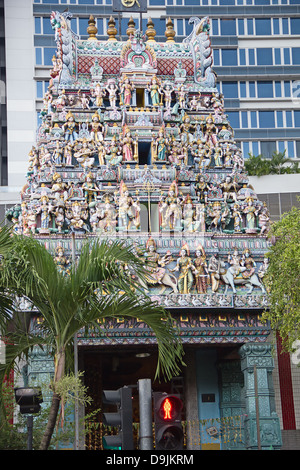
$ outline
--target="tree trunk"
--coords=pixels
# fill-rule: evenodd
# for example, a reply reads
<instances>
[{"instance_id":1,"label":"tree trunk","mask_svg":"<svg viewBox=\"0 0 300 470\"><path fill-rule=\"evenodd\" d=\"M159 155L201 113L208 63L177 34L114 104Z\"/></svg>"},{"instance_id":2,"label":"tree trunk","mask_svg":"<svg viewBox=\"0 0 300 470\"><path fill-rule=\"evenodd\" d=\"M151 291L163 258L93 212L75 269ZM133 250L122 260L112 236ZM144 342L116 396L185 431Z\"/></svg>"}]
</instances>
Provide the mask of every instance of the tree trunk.
<instances>
[{"instance_id":1,"label":"tree trunk","mask_svg":"<svg viewBox=\"0 0 300 470\"><path fill-rule=\"evenodd\" d=\"M55 384L64 376L65 366L65 354L64 350L57 354L56 358L56 362L54 380L54 389L49 413L48 420L44 434L42 440L40 444L40 450L47 450L50 444L51 440L55 427L59 410L60 402L61 400L59 395L55 391Z\"/></svg>"}]
</instances>

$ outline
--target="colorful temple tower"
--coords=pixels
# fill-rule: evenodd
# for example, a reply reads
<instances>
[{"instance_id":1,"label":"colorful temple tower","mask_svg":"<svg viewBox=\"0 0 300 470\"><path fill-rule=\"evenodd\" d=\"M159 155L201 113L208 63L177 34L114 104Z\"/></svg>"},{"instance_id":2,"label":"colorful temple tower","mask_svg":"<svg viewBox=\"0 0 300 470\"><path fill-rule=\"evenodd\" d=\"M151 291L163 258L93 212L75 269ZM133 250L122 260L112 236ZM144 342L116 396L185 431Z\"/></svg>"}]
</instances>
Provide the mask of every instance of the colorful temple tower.
<instances>
[{"instance_id":1,"label":"colorful temple tower","mask_svg":"<svg viewBox=\"0 0 300 470\"><path fill-rule=\"evenodd\" d=\"M273 362L269 326L261 322L261 312L269 305L263 278L267 265L269 218L268 209L258 198L244 170L244 161L224 109L223 98L216 86L217 77L213 70L208 18L190 18L194 31L182 42L176 43L171 18L166 23L166 43L156 43L154 25L149 17L146 33L136 30L132 18L128 24L128 41L118 41L114 18L109 19L108 41L98 41L94 18L90 16L87 40L82 40L71 31L71 13L52 12L51 19L57 45L49 86L41 113L42 123L37 132L37 141L30 151L27 182L22 191L20 205L8 214L14 224L16 232L33 236L45 244L64 270L72 260L72 242L77 256L83 241L96 238L120 238L145 249L144 258L150 272L143 287L153 299L171 311L187 354L181 378L163 386L180 388L185 400L186 442L187 449L254 449L258 447L255 378L258 384L260 438L262 448L281 448L281 439L279 421L275 409L272 379ZM155 351L155 339L147 327L137 321L120 319L111 322L103 335L78 335L80 364L86 371L97 370L97 354L104 354L102 364L115 357L115 363L106 367L117 374L117 365L128 352ZM50 372L48 359L36 353L29 364L29 381ZM103 368L94 382L87 371L87 382L99 395L101 386L108 388L108 375ZM128 366L128 375L119 386L137 378ZM33 312L33 325L38 312Z\"/></svg>"}]
</instances>

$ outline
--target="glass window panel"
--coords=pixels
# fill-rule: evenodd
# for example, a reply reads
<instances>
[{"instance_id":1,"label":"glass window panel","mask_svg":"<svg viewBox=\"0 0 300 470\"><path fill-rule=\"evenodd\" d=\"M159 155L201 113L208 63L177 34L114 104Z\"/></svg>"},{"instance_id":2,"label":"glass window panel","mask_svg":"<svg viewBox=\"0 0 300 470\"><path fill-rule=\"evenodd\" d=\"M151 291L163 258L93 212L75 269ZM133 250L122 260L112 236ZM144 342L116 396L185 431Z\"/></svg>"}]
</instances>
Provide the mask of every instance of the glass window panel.
<instances>
[{"instance_id":1,"label":"glass window panel","mask_svg":"<svg viewBox=\"0 0 300 470\"><path fill-rule=\"evenodd\" d=\"M282 30L283 34L289 34L289 29L288 18L282 18Z\"/></svg>"},{"instance_id":2,"label":"glass window panel","mask_svg":"<svg viewBox=\"0 0 300 470\"><path fill-rule=\"evenodd\" d=\"M271 158L273 153L276 151L276 141L261 141L260 145L261 147L261 152L260 152L263 156L267 158Z\"/></svg>"},{"instance_id":3,"label":"glass window panel","mask_svg":"<svg viewBox=\"0 0 300 470\"><path fill-rule=\"evenodd\" d=\"M222 85L224 98L238 98L238 83L236 82L223 82Z\"/></svg>"},{"instance_id":4,"label":"glass window panel","mask_svg":"<svg viewBox=\"0 0 300 470\"><path fill-rule=\"evenodd\" d=\"M247 31L248 35L253 35L254 33L253 23L253 19L251 18L247 18Z\"/></svg>"},{"instance_id":5,"label":"glass window panel","mask_svg":"<svg viewBox=\"0 0 300 470\"><path fill-rule=\"evenodd\" d=\"M104 27L103 18L97 18L97 25L98 31L98 35L104 35Z\"/></svg>"},{"instance_id":6,"label":"glass window panel","mask_svg":"<svg viewBox=\"0 0 300 470\"><path fill-rule=\"evenodd\" d=\"M295 64L299 65L300 63L300 48L292 48L292 64L295 65Z\"/></svg>"},{"instance_id":7,"label":"glass window panel","mask_svg":"<svg viewBox=\"0 0 300 470\"><path fill-rule=\"evenodd\" d=\"M54 30L52 29L50 21L48 17L44 17L43 20L43 34L53 34L54 36Z\"/></svg>"},{"instance_id":8,"label":"glass window panel","mask_svg":"<svg viewBox=\"0 0 300 470\"><path fill-rule=\"evenodd\" d=\"M300 110L296 110L295 109L294 114L295 127L300 127Z\"/></svg>"},{"instance_id":9,"label":"glass window panel","mask_svg":"<svg viewBox=\"0 0 300 470\"><path fill-rule=\"evenodd\" d=\"M292 116L292 111L286 111L286 126L289 127L293 127Z\"/></svg>"},{"instance_id":10,"label":"glass window panel","mask_svg":"<svg viewBox=\"0 0 300 470\"><path fill-rule=\"evenodd\" d=\"M79 18L79 35L82 36L88 35L87 31L88 25L88 18Z\"/></svg>"},{"instance_id":11,"label":"glass window panel","mask_svg":"<svg viewBox=\"0 0 300 470\"><path fill-rule=\"evenodd\" d=\"M254 81L250 81L249 84L249 96L252 97L256 97L256 90L255 83Z\"/></svg>"},{"instance_id":12,"label":"glass window panel","mask_svg":"<svg viewBox=\"0 0 300 470\"><path fill-rule=\"evenodd\" d=\"M282 111L278 111L276 112L277 122L277 127L283 127L283 113Z\"/></svg>"},{"instance_id":13,"label":"glass window panel","mask_svg":"<svg viewBox=\"0 0 300 470\"><path fill-rule=\"evenodd\" d=\"M250 116L251 114L251 127L253 128L257 128L257 112L255 111L251 111Z\"/></svg>"},{"instance_id":14,"label":"glass window panel","mask_svg":"<svg viewBox=\"0 0 300 470\"><path fill-rule=\"evenodd\" d=\"M238 19L238 33L239 35L243 35L245 34L244 27L244 19Z\"/></svg>"},{"instance_id":15,"label":"glass window panel","mask_svg":"<svg viewBox=\"0 0 300 470\"><path fill-rule=\"evenodd\" d=\"M39 47L35 49L36 63L36 65L42 65L42 49Z\"/></svg>"},{"instance_id":16,"label":"glass window panel","mask_svg":"<svg viewBox=\"0 0 300 470\"><path fill-rule=\"evenodd\" d=\"M245 49L239 49L239 61L240 65L246 65L246 56L245 51L246 53Z\"/></svg>"},{"instance_id":17,"label":"glass window panel","mask_svg":"<svg viewBox=\"0 0 300 470\"><path fill-rule=\"evenodd\" d=\"M234 129L238 129L240 127L239 122L239 112L235 111L230 112L230 111L227 112L228 116L229 122L232 128Z\"/></svg>"},{"instance_id":18,"label":"glass window panel","mask_svg":"<svg viewBox=\"0 0 300 470\"><path fill-rule=\"evenodd\" d=\"M272 57L272 49L270 48L257 48L257 65L272 65L273 62Z\"/></svg>"},{"instance_id":19,"label":"glass window panel","mask_svg":"<svg viewBox=\"0 0 300 470\"><path fill-rule=\"evenodd\" d=\"M242 111L241 114L241 120L242 128L248 128L248 115L247 111Z\"/></svg>"},{"instance_id":20,"label":"glass window panel","mask_svg":"<svg viewBox=\"0 0 300 470\"><path fill-rule=\"evenodd\" d=\"M268 98L273 97L273 82L271 81L258 81L257 84L257 93L258 98Z\"/></svg>"},{"instance_id":21,"label":"glass window panel","mask_svg":"<svg viewBox=\"0 0 300 470\"><path fill-rule=\"evenodd\" d=\"M222 52L222 65L229 65L233 66L237 65L237 50L235 49L223 49Z\"/></svg>"},{"instance_id":22,"label":"glass window panel","mask_svg":"<svg viewBox=\"0 0 300 470\"><path fill-rule=\"evenodd\" d=\"M243 81L239 83L240 89L240 98L245 98L247 97L246 88L246 82Z\"/></svg>"},{"instance_id":23,"label":"glass window panel","mask_svg":"<svg viewBox=\"0 0 300 470\"><path fill-rule=\"evenodd\" d=\"M177 19L177 34L181 36L184 34L183 27L183 19Z\"/></svg>"},{"instance_id":24,"label":"glass window panel","mask_svg":"<svg viewBox=\"0 0 300 470\"><path fill-rule=\"evenodd\" d=\"M52 59L53 57L56 53L56 48L49 48L45 47L44 50L44 65L52 65Z\"/></svg>"},{"instance_id":25,"label":"glass window panel","mask_svg":"<svg viewBox=\"0 0 300 470\"><path fill-rule=\"evenodd\" d=\"M220 56L219 51L220 53L219 49L214 49L213 52L214 64L218 66L220 65Z\"/></svg>"},{"instance_id":26,"label":"glass window panel","mask_svg":"<svg viewBox=\"0 0 300 470\"><path fill-rule=\"evenodd\" d=\"M294 146L294 141L288 141L287 154L287 155L289 158L293 158L295 157Z\"/></svg>"},{"instance_id":27,"label":"glass window panel","mask_svg":"<svg viewBox=\"0 0 300 470\"><path fill-rule=\"evenodd\" d=\"M279 81L275 81L275 95L276 97L280 97L282 96L281 87L281 82Z\"/></svg>"},{"instance_id":28,"label":"glass window panel","mask_svg":"<svg viewBox=\"0 0 300 470\"><path fill-rule=\"evenodd\" d=\"M43 93L43 82L41 81L37 81L36 84L36 88L37 98L42 98L44 94Z\"/></svg>"},{"instance_id":29,"label":"glass window panel","mask_svg":"<svg viewBox=\"0 0 300 470\"><path fill-rule=\"evenodd\" d=\"M284 153L285 149L285 142L283 141L279 141L278 140L277 145L278 152L283 153Z\"/></svg>"},{"instance_id":30,"label":"glass window panel","mask_svg":"<svg viewBox=\"0 0 300 470\"><path fill-rule=\"evenodd\" d=\"M274 51L275 66L276 65L280 65L281 63L281 52L279 48L275 48Z\"/></svg>"},{"instance_id":31,"label":"glass window panel","mask_svg":"<svg viewBox=\"0 0 300 470\"><path fill-rule=\"evenodd\" d=\"M255 65L255 53L254 49L250 49L248 50L249 60L249 65Z\"/></svg>"},{"instance_id":32,"label":"glass window panel","mask_svg":"<svg viewBox=\"0 0 300 470\"><path fill-rule=\"evenodd\" d=\"M233 5L235 4L235 0L219 0L220 5Z\"/></svg>"},{"instance_id":33,"label":"glass window panel","mask_svg":"<svg viewBox=\"0 0 300 470\"><path fill-rule=\"evenodd\" d=\"M290 97L291 95L291 88L290 81L284 81L284 96L286 97Z\"/></svg>"},{"instance_id":34,"label":"glass window panel","mask_svg":"<svg viewBox=\"0 0 300 470\"><path fill-rule=\"evenodd\" d=\"M39 17L35 17L35 34L41 34L41 18Z\"/></svg>"},{"instance_id":35,"label":"glass window panel","mask_svg":"<svg viewBox=\"0 0 300 470\"><path fill-rule=\"evenodd\" d=\"M242 145L243 152L243 156L244 158L248 158L249 156L250 151L250 147L249 142L243 142Z\"/></svg>"},{"instance_id":36,"label":"glass window panel","mask_svg":"<svg viewBox=\"0 0 300 470\"><path fill-rule=\"evenodd\" d=\"M259 124L260 128L275 128L275 123L274 112L272 111L259 111Z\"/></svg>"},{"instance_id":37,"label":"glass window panel","mask_svg":"<svg viewBox=\"0 0 300 470\"><path fill-rule=\"evenodd\" d=\"M257 18L255 19L256 35L271 35L271 19L269 18Z\"/></svg>"},{"instance_id":38,"label":"glass window panel","mask_svg":"<svg viewBox=\"0 0 300 470\"><path fill-rule=\"evenodd\" d=\"M270 0L254 0L254 4L257 5L270 5Z\"/></svg>"},{"instance_id":39,"label":"glass window panel","mask_svg":"<svg viewBox=\"0 0 300 470\"><path fill-rule=\"evenodd\" d=\"M256 156L259 155L259 142L255 141L253 141L252 144L252 154Z\"/></svg>"},{"instance_id":40,"label":"glass window panel","mask_svg":"<svg viewBox=\"0 0 300 470\"><path fill-rule=\"evenodd\" d=\"M236 35L236 20L234 19L222 19L220 20L221 30L221 35Z\"/></svg>"},{"instance_id":41,"label":"glass window panel","mask_svg":"<svg viewBox=\"0 0 300 470\"><path fill-rule=\"evenodd\" d=\"M280 33L279 28L279 18L273 18L273 34L278 34Z\"/></svg>"},{"instance_id":42,"label":"glass window panel","mask_svg":"<svg viewBox=\"0 0 300 470\"><path fill-rule=\"evenodd\" d=\"M292 34L299 35L300 33L300 18L290 18L291 35Z\"/></svg>"},{"instance_id":43,"label":"glass window panel","mask_svg":"<svg viewBox=\"0 0 300 470\"><path fill-rule=\"evenodd\" d=\"M78 18L72 18L71 21L71 28L74 33L78 34L77 19Z\"/></svg>"},{"instance_id":44,"label":"glass window panel","mask_svg":"<svg viewBox=\"0 0 300 470\"><path fill-rule=\"evenodd\" d=\"M213 35L219 35L219 23L218 19L213 19L212 22L212 31Z\"/></svg>"},{"instance_id":45,"label":"glass window panel","mask_svg":"<svg viewBox=\"0 0 300 470\"><path fill-rule=\"evenodd\" d=\"M290 65L290 49L288 48L284 48L284 64L286 65ZM299 56L299 64L300 62L300 54ZM300 49L299 50L300 52Z\"/></svg>"}]
</instances>

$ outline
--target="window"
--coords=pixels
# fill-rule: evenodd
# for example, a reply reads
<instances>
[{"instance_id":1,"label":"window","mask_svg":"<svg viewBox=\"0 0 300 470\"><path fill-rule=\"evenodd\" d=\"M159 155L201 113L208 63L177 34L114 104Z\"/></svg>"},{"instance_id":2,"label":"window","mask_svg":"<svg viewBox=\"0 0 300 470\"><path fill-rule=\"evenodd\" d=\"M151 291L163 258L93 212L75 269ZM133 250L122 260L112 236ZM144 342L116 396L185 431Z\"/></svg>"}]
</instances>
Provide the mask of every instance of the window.
<instances>
[{"instance_id":1,"label":"window","mask_svg":"<svg viewBox=\"0 0 300 470\"><path fill-rule=\"evenodd\" d=\"M219 35L219 24L218 19L212 19L212 31L213 35Z\"/></svg>"},{"instance_id":2,"label":"window","mask_svg":"<svg viewBox=\"0 0 300 470\"><path fill-rule=\"evenodd\" d=\"M217 66L221 65L220 64L220 56L219 51L220 53L219 49L214 49L213 52L214 64Z\"/></svg>"},{"instance_id":3,"label":"window","mask_svg":"<svg viewBox=\"0 0 300 470\"><path fill-rule=\"evenodd\" d=\"M297 64L298 66L300 63L300 48L292 48L292 64L295 65Z\"/></svg>"},{"instance_id":4,"label":"window","mask_svg":"<svg viewBox=\"0 0 300 470\"><path fill-rule=\"evenodd\" d=\"M259 127L262 128L275 128L275 124L274 113L273 111L259 111Z\"/></svg>"},{"instance_id":5,"label":"window","mask_svg":"<svg viewBox=\"0 0 300 470\"><path fill-rule=\"evenodd\" d=\"M288 48L284 48L284 64L286 65L290 65L291 61L290 63L290 49ZM299 50L300 52L300 49ZM300 60L300 57L299 58Z\"/></svg>"},{"instance_id":6,"label":"window","mask_svg":"<svg viewBox=\"0 0 300 470\"><path fill-rule=\"evenodd\" d=\"M228 114L228 117L230 124L234 130L240 127L239 124L239 113L234 111L232 112L229 111L227 114Z\"/></svg>"},{"instance_id":7,"label":"window","mask_svg":"<svg viewBox=\"0 0 300 470\"><path fill-rule=\"evenodd\" d=\"M183 36L184 35L183 26L183 19L177 19L177 33L179 36Z\"/></svg>"},{"instance_id":8,"label":"window","mask_svg":"<svg viewBox=\"0 0 300 470\"><path fill-rule=\"evenodd\" d=\"M53 34L54 36L54 30L52 29L50 21L48 17L44 17L43 20L43 34Z\"/></svg>"},{"instance_id":9,"label":"window","mask_svg":"<svg viewBox=\"0 0 300 470\"><path fill-rule=\"evenodd\" d=\"M281 82L279 81L275 81L275 97L280 97L282 96L281 87Z\"/></svg>"},{"instance_id":10,"label":"window","mask_svg":"<svg viewBox=\"0 0 300 470\"><path fill-rule=\"evenodd\" d=\"M254 33L253 23L253 19L251 18L247 18L247 31L248 35L253 35Z\"/></svg>"},{"instance_id":11,"label":"window","mask_svg":"<svg viewBox=\"0 0 300 470\"><path fill-rule=\"evenodd\" d=\"M36 65L42 65L42 48L38 47L35 49L36 61Z\"/></svg>"},{"instance_id":12,"label":"window","mask_svg":"<svg viewBox=\"0 0 300 470\"><path fill-rule=\"evenodd\" d=\"M79 18L79 35L82 36L86 36L87 34L88 23L88 19L86 18Z\"/></svg>"},{"instance_id":13,"label":"window","mask_svg":"<svg viewBox=\"0 0 300 470\"><path fill-rule=\"evenodd\" d=\"M223 94L225 98L238 98L238 83L236 82L223 82L222 84Z\"/></svg>"},{"instance_id":14,"label":"window","mask_svg":"<svg viewBox=\"0 0 300 470\"><path fill-rule=\"evenodd\" d=\"M240 83L239 81L240 91L240 98L245 98L247 97L246 88L246 82L242 81Z\"/></svg>"},{"instance_id":15,"label":"window","mask_svg":"<svg viewBox=\"0 0 300 470\"><path fill-rule=\"evenodd\" d=\"M35 17L35 34L41 34L42 30L41 32L41 18L39 17Z\"/></svg>"},{"instance_id":16,"label":"window","mask_svg":"<svg viewBox=\"0 0 300 470\"><path fill-rule=\"evenodd\" d=\"M287 151L288 149L287 155L289 158L293 158L295 157L294 146L294 141L288 141L287 144L288 142L288 147Z\"/></svg>"},{"instance_id":17,"label":"window","mask_svg":"<svg viewBox=\"0 0 300 470\"><path fill-rule=\"evenodd\" d=\"M271 35L271 19L267 18L257 18L255 19L256 35Z\"/></svg>"},{"instance_id":18,"label":"window","mask_svg":"<svg viewBox=\"0 0 300 470\"><path fill-rule=\"evenodd\" d=\"M250 147L249 142L243 142L242 144L243 154L244 158L248 158L249 156L250 151Z\"/></svg>"},{"instance_id":19,"label":"window","mask_svg":"<svg viewBox=\"0 0 300 470\"><path fill-rule=\"evenodd\" d=\"M286 127L293 127L292 116L292 111L286 111Z\"/></svg>"},{"instance_id":20,"label":"window","mask_svg":"<svg viewBox=\"0 0 300 470\"><path fill-rule=\"evenodd\" d=\"M246 65L246 53L245 55L246 50L244 49L239 49L239 65Z\"/></svg>"},{"instance_id":21,"label":"window","mask_svg":"<svg viewBox=\"0 0 300 470\"><path fill-rule=\"evenodd\" d=\"M252 144L252 154L256 156L259 155L260 151L259 153L259 142L257 141L253 141Z\"/></svg>"},{"instance_id":22,"label":"window","mask_svg":"<svg viewBox=\"0 0 300 470\"><path fill-rule=\"evenodd\" d=\"M300 110L296 110L295 109L294 114L295 127L298 127L299 129L300 125Z\"/></svg>"},{"instance_id":23,"label":"window","mask_svg":"<svg viewBox=\"0 0 300 470\"><path fill-rule=\"evenodd\" d=\"M252 99L252 97L256 97L256 92L255 83L254 81L250 81L249 84L249 95Z\"/></svg>"},{"instance_id":24,"label":"window","mask_svg":"<svg viewBox=\"0 0 300 470\"><path fill-rule=\"evenodd\" d=\"M222 19L220 20L221 30L221 35L236 35L236 20L234 19Z\"/></svg>"},{"instance_id":25,"label":"window","mask_svg":"<svg viewBox=\"0 0 300 470\"><path fill-rule=\"evenodd\" d=\"M251 117L251 128L257 128L257 115L256 111L251 111L250 115Z\"/></svg>"},{"instance_id":26,"label":"window","mask_svg":"<svg viewBox=\"0 0 300 470\"><path fill-rule=\"evenodd\" d=\"M276 152L276 141L263 141L260 143L261 147L261 153L264 157L271 158L275 150Z\"/></svg>"},{"instance_id":27,"label":"window","mask_svg":"<svg viewBox=\"0 0 300 470\"><path fill-rule=\"evenodd\" d=\"M273 34L280 34L279 27L279 18L273 18Z\"/></svg>"},{"instance_id":28,"label":"window","mask_svg":"<svg viewBox=\"0 0 300 470\"><path fill-rule=\"evenodd\" d=\"M271 81L258 81L257 84L257 89L258 95L257 93L258 98L268 98L273 97L273 82Z\"/></svg>"},{"instance_id":29,"label":"window","mask_svg":"<svg viewBox=\"0 0 300 470\"><path fill-rule=\"evenodd\" d=\"M285 34L289 34L289 22L288 18L282 18L282 33Z\"/></svg>"},{"instance_id":30,"label":"window","mask_svg":"<svg viewBox=\"0 0 300 470\"><path fill-rule=\"evenodd\" d=\"M254 49L249 49L248 51L249 61L249 65L255 65L255 53Z\"/></svg>"},{"instance_id":31,"label":"window","mask_svg":"<svg viewBox=\"0 0 300 470\"><path fill-rule=\"evenodd\" d=\"M290 20L291 34L298 35L300 34L300 18L290 18Z\"/></svg>"},{"instance_id":32,"label":"window","mask_svg":"<svg viewBox=\"0 0 300 470\"><path fill-rule=\"evenodd\" d=\"M283 127L283 111L276 111L277 127Z\"/></svg>"},{"instance_id":33,"label":"window","mask_svg":"<svg viewBox=\"0 0 300 470\"><path fill-rule=\"evenodd\" d=\"M238 19L238 33L239 35L243 35L245 34L244 27L244 19Z\"/></svg>"},{"instance_id":34,"label":"window","mask_svg":"<svg viewBox=\"0 0 300 470\"><path fill-rule=\"evenodd\" d=\"M241 114L241 124L242 128L248 128L248 115L247 111L242 111Z\"/></svg>"},{"instance_id":35,"label":"window","mask_svg":"<svg viewBox=\"0 0 300 470\"><path fill-rule=\"evenodd\" d=\"M222 52L222 65L233 66L237 65L237 50L235 49L223 49Z\"/></svg>"},{"instance_id":36,"label":"window","mask_svg":"<svg viewBox=\"0 0 300 470\"><path fill-rule=\"evenodd\" d=\"M272 57L272 49L270 48L257 48L257 65L272 65L273 62Z\"/></svg>"},{"instance_id":37,"label":"window","mask_svg":"<svg viewBox=\"0 0 300 470\"><path fill-rule=\"evenodd\" d=\"M52 65L52 59L53 57L56 53L56 48L49 48L45 47L44 50L44 65Z\"/></svg>"},{"instance_id":38,"label":"window","mask_svg":"<svg viewBox=\"0 0 300 470\"><path fill-rule=\"evenodd\" d=\"M41 81L37 81L36 84L36 92L37 98L43 98L43 82Z\"/></svg>"},{"instance_id":39,"label":"window","mask_svg":"<svg viewBox=\"0 0 300 470\"><path fill-rule=\"evenodd\" d=\"M275 48L274 51L274 55L275 65L280 65L281 63L281 52L279 48Z\"/></svg>"},{"instance_id":40,"label":"window","mask_svg":"<svg viewBox=\"0 0 300 470\"><path fill-rule=\"evenodd\" d=\"M291 86L290 81L284 81L284 96L286 97L290 97L291 95Z\"/></svg>"}]
</instances>

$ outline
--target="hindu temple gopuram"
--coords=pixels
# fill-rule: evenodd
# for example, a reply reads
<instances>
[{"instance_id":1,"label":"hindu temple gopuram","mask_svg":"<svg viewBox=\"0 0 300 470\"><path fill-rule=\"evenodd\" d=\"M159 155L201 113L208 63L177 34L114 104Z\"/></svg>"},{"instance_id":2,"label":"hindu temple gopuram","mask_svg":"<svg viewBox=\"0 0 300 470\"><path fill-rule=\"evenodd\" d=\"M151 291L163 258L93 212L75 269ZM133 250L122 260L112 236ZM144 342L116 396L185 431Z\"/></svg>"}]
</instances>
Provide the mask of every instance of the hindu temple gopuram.
<instances>
[{"instance_id":1,"label":"hindu temple gopuram","mask_svg":"<svg viewBox=\"0 0 300 470\"><path fill-rule=\"evenodd\" d=\"M156 33L150 17L145 32L137 31L131 18L128 23L127 41L118 41L114 17L110 18L107 41L98 41L94 18L90 16L87 41L81 39L71 31L71 13L52 12L50 20L54 31L57 46L48 90L45 96L36 142L29 153L27 182L21 193L20 205L8 214L17 233L35 237L47 246L64 270L72 260L72 238L78 255L83 241L96 238L123 239L145 249L145 266L151 260L145 289L153 299L171 312L185 348L185 366L181 377L164 386L166 390L180 389L185 399L186 449L257 449L257 433L253 368L257 368L261 443L263 449L281 448L280 423L276 414L272 381L273 360L269 326L261 321L262 311L269 305L263 277L267 268L268 234L270 222L268 208L258 198L244 170L244 159L225 111L223 96L218 92L216 75L213 69L209 18L190 18L193 32L181 42L176 42L172 19L166 21L166 42L155 41ZM78 335L79 360L96 403L100 390L134 383L154 361L150 356L155 353L155 339L144 324L121 319L111 322L102 335ZM41 353L32 354L28 370L29 381L51 373L51 362ZM146 363L135 357L145 349L149 356ZM87 448L98 448L91 436L85 444ZM33 325L38 312L32 312Z\"/></svg>"}]
</instances>

